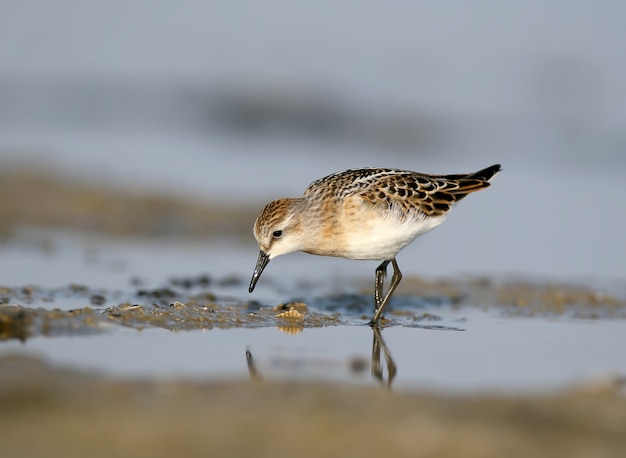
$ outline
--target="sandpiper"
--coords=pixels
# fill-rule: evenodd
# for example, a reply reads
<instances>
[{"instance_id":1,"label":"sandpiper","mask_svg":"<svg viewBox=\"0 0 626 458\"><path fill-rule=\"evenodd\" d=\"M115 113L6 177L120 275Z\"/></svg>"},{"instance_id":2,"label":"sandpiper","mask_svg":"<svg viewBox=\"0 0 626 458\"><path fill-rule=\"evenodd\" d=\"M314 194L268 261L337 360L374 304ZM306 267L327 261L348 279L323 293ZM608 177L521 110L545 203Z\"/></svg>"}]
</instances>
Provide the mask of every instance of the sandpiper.
<instances>
[{"instance_id":1,"label":"sandpiper","mask_svg":"<svg viewBox=\"0 0 626 458\"><path fill-rule=\"evenodd\" d=\"M375 286L374 290L375 308L370 324L377 324L381 318L383 311L401 280L402 276L395 258L398 252L418 237L442 223L453 206L468 194L488 187L490 179L501 170L501 166L497 164L474 173L449 175L432 175L396 169L378 168L353 169L333 174L313 182L305 191L302 197L278 199L267 204L256 220L253 233L261 249L248 291L253 291L260 276L270 260L280 255L300 251L317 255L341 257L358 260L382 260L375 272ZM390 262L394 271L387 293L383 295L384 280Z\"/></svg>"}]
</instances>

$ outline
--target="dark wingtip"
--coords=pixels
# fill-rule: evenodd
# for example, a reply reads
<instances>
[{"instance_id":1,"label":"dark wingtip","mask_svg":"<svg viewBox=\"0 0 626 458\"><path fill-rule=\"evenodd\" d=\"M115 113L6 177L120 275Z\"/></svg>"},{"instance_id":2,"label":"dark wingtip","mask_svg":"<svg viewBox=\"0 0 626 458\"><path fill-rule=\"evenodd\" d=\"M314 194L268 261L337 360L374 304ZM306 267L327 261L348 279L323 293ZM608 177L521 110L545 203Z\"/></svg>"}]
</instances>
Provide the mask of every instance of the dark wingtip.
<instances>
[{"instance_id":1,"label":"dark wingtip","mask_svg":"<svg viewBox=\"0 0 626 458\"><path fill-rule=\"evenodd\" d=\"M467 178L476 178L481 180L488 181L497 173L501 171L502 169L500 164L495 164L491 166L476 172L468 176Z\"/></svg>"}]
</instances>

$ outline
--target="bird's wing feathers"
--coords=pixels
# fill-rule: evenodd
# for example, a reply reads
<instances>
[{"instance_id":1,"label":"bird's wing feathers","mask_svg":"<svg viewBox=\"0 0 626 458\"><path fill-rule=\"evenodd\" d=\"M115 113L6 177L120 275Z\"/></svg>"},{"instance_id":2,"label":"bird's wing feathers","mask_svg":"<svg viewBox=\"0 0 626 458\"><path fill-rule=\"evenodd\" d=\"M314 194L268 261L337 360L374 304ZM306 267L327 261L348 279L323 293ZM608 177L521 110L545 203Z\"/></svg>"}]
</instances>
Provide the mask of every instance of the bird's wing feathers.
<instances>
[{"instance_id":1,"label":"bird's wing feathers","mask_svg":"<svg viewBox=\"0 0 626 458\"><path fill-rule=\"evenodd\" d=\"M489 186L488 180L500 170L500 165L495 165L472 174L440 175L430 175L395 169L371 168L349 170L331 175L314 182L305 191L305 195L320 193L331 195L336 199L343 199L350 196L359 196L366 204L394 211L399 211L407 216L418 214L426 216L440 216L449 211L452 205L460 200L468 194Z\"/></svg>"}]
</instances>

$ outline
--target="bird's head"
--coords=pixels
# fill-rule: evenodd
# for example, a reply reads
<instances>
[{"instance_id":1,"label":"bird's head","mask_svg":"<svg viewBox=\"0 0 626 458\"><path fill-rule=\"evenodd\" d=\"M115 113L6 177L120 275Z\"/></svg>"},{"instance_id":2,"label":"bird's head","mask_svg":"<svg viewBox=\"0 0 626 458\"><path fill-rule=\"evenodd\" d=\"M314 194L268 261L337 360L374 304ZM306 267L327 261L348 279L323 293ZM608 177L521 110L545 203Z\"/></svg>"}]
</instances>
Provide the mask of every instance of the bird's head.
<instances>
[{"instance_id":1,"label":"bird's head","mask_svg":"<svg viewBox=\"0 0 626 458\"><path fill-rule=\"evenodd\" d=\"M273 201L266 205L257 218L254 227L254 235L260 248L260 252L248 292L252 292L262 272L270 260L278 256L300 250L303 248L305 242L299 210L302 199L286 198Z\"/></svg>"}]
</instances>

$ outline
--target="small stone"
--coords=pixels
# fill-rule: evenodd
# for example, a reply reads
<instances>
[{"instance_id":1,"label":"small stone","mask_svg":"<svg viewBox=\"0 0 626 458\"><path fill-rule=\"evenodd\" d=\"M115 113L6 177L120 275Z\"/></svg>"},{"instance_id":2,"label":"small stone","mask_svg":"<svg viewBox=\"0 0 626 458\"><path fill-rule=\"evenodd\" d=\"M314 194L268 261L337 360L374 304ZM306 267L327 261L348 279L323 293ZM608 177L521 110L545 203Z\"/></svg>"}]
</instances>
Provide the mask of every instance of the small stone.
<instances>
[{"instance_id":1,"label":"small stone","mask_svg":"<svg viewBox=\"0 0 626 458\"><path fill-rule=\"evenodd\" d=\"M300 320L304 320L304 315L297 310L293 309L292 309L285 311L276 315L277 318L282 318Z\"/></svg>"},{"instance_id":2,"label":"small stone","mask_svg":"<svg viewBox=\"0 0 626 458\"><path fill-rule=\"evenodd\" d=\"M301 302L290 302L286 303L280 304L272 309L272 310L277 312L280 311L285 311L296 310L300 312L306 312L308 308L308 307L305 303Z\"/></svg>"}]
</instances>

